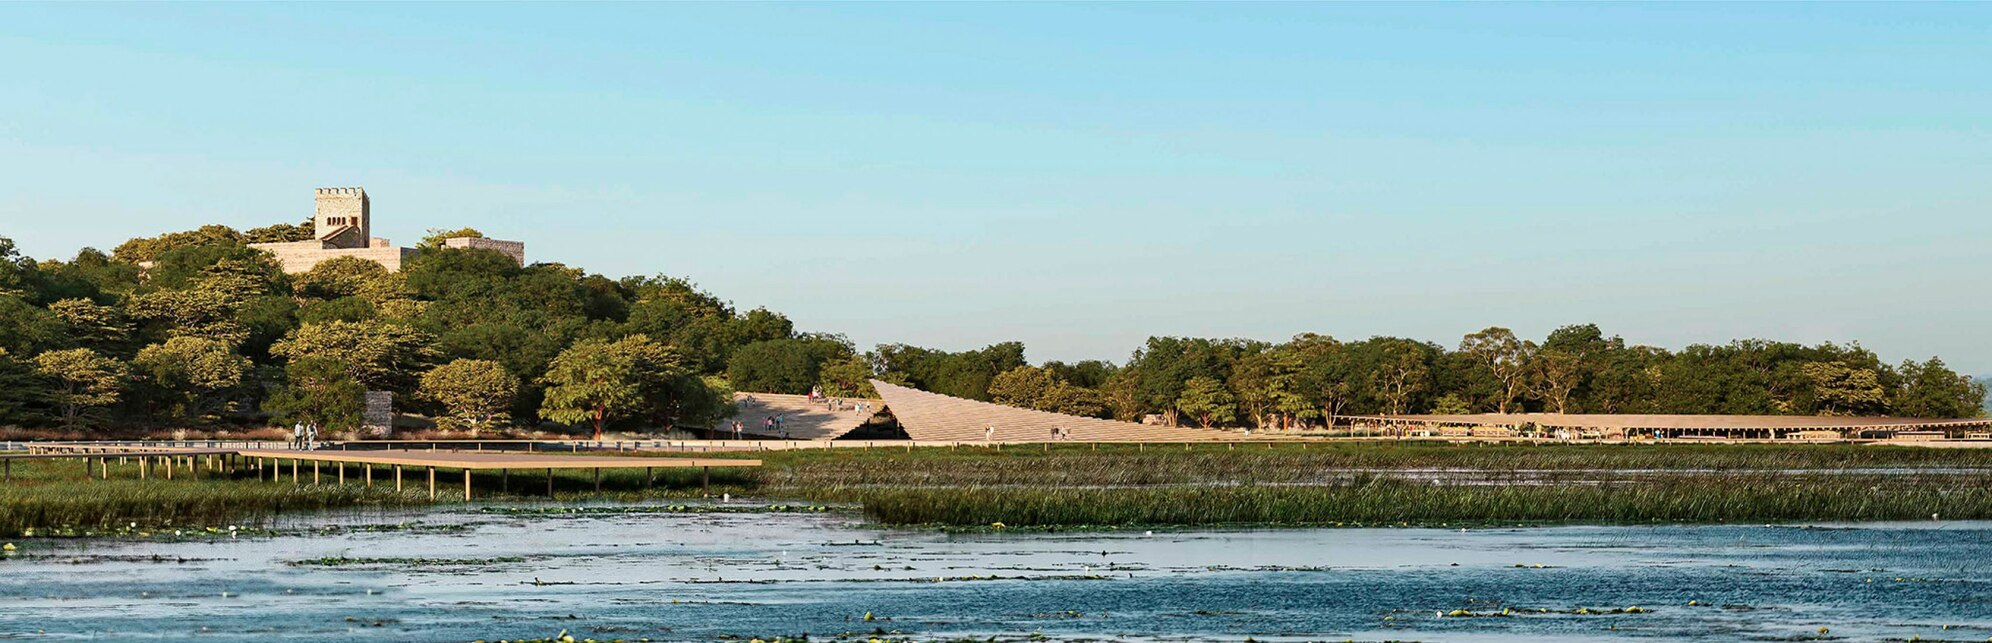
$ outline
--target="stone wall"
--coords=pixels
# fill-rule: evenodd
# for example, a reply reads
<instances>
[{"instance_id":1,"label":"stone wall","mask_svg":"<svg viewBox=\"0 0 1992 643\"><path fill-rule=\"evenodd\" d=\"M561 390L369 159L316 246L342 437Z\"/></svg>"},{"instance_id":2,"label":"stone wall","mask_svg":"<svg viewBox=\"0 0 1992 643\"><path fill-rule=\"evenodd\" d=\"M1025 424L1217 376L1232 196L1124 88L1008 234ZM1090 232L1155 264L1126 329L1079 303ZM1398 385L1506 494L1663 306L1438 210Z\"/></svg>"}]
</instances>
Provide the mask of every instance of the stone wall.
<instances>
[{"instance_id":1,"label":"stone wall","mask_svg":"<svg viewBox=\"0 0 1992 643\"><path fill-rule=\"evenodd\" d=\"M525 263L525 242L490 239L474 237L458 237L444 240L444 246L451 248L472 248L493 250L511 257L523 267Z\"/></svg>"},{"instance_id":2,"label":"stone wall","mask_svg":"<svg viewBox=\"0 0 1992 643\"><path fill-rule=\"evenodd\" d=\"M272 252L286 273L299 273L308 271L322 261L338 257L355 257L379 263L391 272L400 270L404 262L413 256L414 250L389 246L360 248L325 248L321 242L309 241L305 242L254 244L250 247Z\"/></svg>"},{"instance_id":3,"label":"stone wall","mask_svg":"<svg viewBox=\"0 0 1992 643\"><path fill-rule=\"evenodd\" d=\"M392 409L392 392L370 390L365 392L365 402L361 432L367 437L386 438L391 436L393 416Z\"/></svg>"}]
</instances>

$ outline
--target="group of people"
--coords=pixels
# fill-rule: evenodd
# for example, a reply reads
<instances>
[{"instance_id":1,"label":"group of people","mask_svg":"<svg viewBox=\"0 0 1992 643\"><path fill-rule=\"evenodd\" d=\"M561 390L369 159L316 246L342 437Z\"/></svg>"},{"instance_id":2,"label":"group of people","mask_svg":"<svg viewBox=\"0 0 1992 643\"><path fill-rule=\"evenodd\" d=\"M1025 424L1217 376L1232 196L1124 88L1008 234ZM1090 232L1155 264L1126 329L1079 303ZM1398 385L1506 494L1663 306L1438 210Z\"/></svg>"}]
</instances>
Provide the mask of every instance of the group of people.
<instances>
[{"instance_id":1,"label":"group of people","mask_svg":"<svg viewBox=\"0 0 1992 643\"><path fill-rule=\"evenodd\" d=\"M1056 426L1050 429L1050 439L1054 441L1070 440L1072 434L1068 428L1061 426ZM990 425L985 428L985 441L990 442L994 441L996 430L996 426Z\"/></svg>"},{"instance_id":2,"label":"group of people","mask_svg":"<svg viewBox=\"0 0 1992 643\"><path fill-rule=\"evenodd\" d=\"M295 423L290 443L294 449L306 450L315 449L319 434L317 423Z\"/></svg>"},{"instance_id":3,"label":"group of people","mask_svg":"<svg viewBox=\"0 0 1992 643\"><path fill-rule=\"evenodd\" d=\"M823 403L825 409L831 411L844 411L849 410L861 412L869 409L870 403L861 401L857 402L835 397L826 397L821 391L820 387L813 387L806 397L811 403Z\"/></svg>"}]
</instances>

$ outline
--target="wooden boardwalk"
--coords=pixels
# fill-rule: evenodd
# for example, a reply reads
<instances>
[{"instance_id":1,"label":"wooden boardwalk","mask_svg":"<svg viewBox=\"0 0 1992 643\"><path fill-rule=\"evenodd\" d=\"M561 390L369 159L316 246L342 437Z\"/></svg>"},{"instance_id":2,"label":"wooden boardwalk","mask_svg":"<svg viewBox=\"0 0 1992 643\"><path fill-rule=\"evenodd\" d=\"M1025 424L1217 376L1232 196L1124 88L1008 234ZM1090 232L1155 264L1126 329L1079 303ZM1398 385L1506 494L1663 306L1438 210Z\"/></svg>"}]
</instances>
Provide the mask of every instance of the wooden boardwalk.
<instances>
[{"instance_id":1,"label":"wooden boardwalk","mask_svg":"<svg viewBox=\"0 0 1992 643\"><path fill-rule=\"evenodd\" d=\"M204 471L216 476L243 470L254 471L258 479L281 480L287 463L294 483L302 484L307 462L313 484L321 484L328 476L345 485L348 466L360 466L366 486L374 484L374 466L390 469L397 492L404 488L404 470L411 468L425 470L430 497L437 497L437 470L461 470L464 500L471 500L473 471L498 471L505 486L513 469L546 471L547 495L552 496L554 470L591 470L599 492L602 469L645 469L647 480L652 480L656 469L698 468L707 483L711 468L759 467L763 463L759 459L559 455L539 453L382 450L314 450L258 448L182 448L151 446L72 443L37 445L33 452L0 454L0 462L4 462L6 479L10 480L13 459L81 459L88 474L100 479L109 479L111 459L138 463L137 477L173 479L176 471L184 471L184 477L199 478ZM336 465L329 476L322 470L326 464Z\"/></svg>"}]
</instances>

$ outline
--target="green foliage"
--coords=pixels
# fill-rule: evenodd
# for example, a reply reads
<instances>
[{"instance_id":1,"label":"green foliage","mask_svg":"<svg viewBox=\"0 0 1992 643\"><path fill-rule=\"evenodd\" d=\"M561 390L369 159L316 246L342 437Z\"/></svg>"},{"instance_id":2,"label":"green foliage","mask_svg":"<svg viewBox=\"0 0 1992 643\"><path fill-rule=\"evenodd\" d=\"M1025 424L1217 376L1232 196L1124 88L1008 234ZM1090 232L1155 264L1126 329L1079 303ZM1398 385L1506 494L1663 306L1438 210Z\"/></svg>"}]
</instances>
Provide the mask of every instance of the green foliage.
<instances>
[{"instance_id":1,"label":"green foliage","mask_svg":"<svg viewBox=\"0 0 1992 643\"><path fill-rule=\"evenodd\" d=\"M954 353L899 344L881 345L870 355L876 371L889 381L898 381L923 390L969 399L986 401L990 399L989 387L997 375L1026 364L1021 342L1003 342L977 350Z\"/></svg>"},{"instance_id":2,"label":"green foliage","mask_svg":"<svg viewBox=\"0 0 1992 643\"><path fill-rule=\"evenodd\" d=\"M136 264L157 261L168 252L189 247L240 245L244 243L243 235L229 227L220 225L207 225L191 231L170 233L151 238L140 238L127 241L115 248L112 256L121 261Z\"/></svg>"},{"instance_id":3,"label":"green foliage","mask_svg":"<svg viewBox=\"0 0 1992 643\"><path fill-rule=\"evenodd\" d=\"M1236 404L1229 390L1221 382L1214 378L1199 376L1186 381L1175 406L1178 410L1195 418L1201 426L1210 427L1231 422L1236 418Z\"/></svg>"},{"instance_id":4,"label":"green foliage","mask_svg":"<svg viewBox=\"0 0 1992 643\"><path fill-rule=\"evenodd\" d=\"M66 332L72 341L86 347L103 352L115 353L132 339L133 326L116 307L99 305L87 299L74 298L58 300L49 304L47 311L62 321Z\"/></svg>"},{"instance_id":5,"label":"green foliage","mask_svg":"<svg viewBox=\"0 0 1992 643\"><path fill-rule=\"evenodd\" d=\"M315 238L315 219L308 218L298 224L278 224L250 229L242 233L241 240L245 243L274 243L307 241Z\"/></svg>"},{"instance_id":6,"label":"green foliage","mask_svg":"<svg viewBox=\"0 0 1992 643\"><path fill-rule=\"evenodd\" d=\"M1064 380L1059 372L1047 367L1019 366L996 376L988 388L992 401L1001 404L1087 417L1105 417L1109 411L1104 396L1096 389L1080 386Z\"/></svg>"},{"instance_id":7,"label":"green foliage","mask_svg":"<svg viewBox=\"0 0 1992 643\"><path fill-rule=\"evenodd\" d=\"M541 380L547 387L540 413L543 418L557 422L589 425L598 441L610 421L638 415L665 402L661 398L672 392L673 379L684 374L675 352L641 335L634 335L617 341L584 340L562 352L552 362Z\"/></svg>"},{"instance_id":8,"label":"green foliage","mask_svg":"<svg viewBox=\"0 0 1992 643\"><path fill-rule=\"evenodd\" d=\"M456 238L486 238L483 233L473 228L466 227L453 230L430 228L418 244L417 248L423 250L434 250L443 248L446 240Z\"/></svg>"},{"instance_id":9,"label":"green foliage","mask_svg":"<svg viewBox=\"0 0 1992 643\"><path fill-rule=\"evenodd\" d=\"M519 265L500 252L439 247L443 238L477 234L474 229L439 233L397 273L356 257L324 261L305 274L284 275L271 256L245 244L308 239L310 226L281 224L240 232L219 225L127 242L109 254L85 248L68 261L29 259L0 237L0 349L13 356L12 376L0 360L0 411L0 421L32 423L63 415L52 382L37 374L28 357L76 348L139 366L120 386L117 403L73 408L72 422L88 415L124 422L160 424L227 415L232 403L249 407L280 378L283 365L311 355L337 359L360 386L410 393L432 365L461 359L494 362L519 383L508 412L514 417L539 417L555 356L586 342L616 343L638 335L670 355L664 374L643 382L635 403L606 422L635 427L701 423L727 414L731 388L869 397L871 377L937 392L1052 411L1135 420L1152 413L1175 425L1187 402L1218 424L1287 428L1317 426L1343 415L1411 412L1438 407L1472 412L1870 414L1947 417L1978 415L1986 399L1984 387L1933 360L1890 365L1856 344L1803 345L1757 339L1666 350L1629 344L1589 323L1557 328L1538 344L1497 327L1469 335L1452 351L1431 342L1392 337L1347 341L1306 333L1279 344L1240 339L1152 337L1120 367L1101 361L1049 362L1025 370L1024 347L1014 341L958 352L887 343L861 355L840 337L798 333L789 318L765 309L742 310L680 277L611 278L558 264ZM168 368L172 346L228 347L196 353L249 361L239 383L218 389L194 387L192 375ZM1185 398L1190 381L1217 381L1229 405L1210 387Z\"/></svg>"},{"instance_id":10,"label":"green foliage","mask_svg":"<svg viewBox=\"0 0 1992 643\"><path fill-rule=\"evenodd\" d=\"M1447 393L1436 400L1430 413L1440 415L1460 415L1472 413L1471 409L1461 397L1454 393Z\"/></svg>"},{"instance_id":11,"label":"green foliage","mask_svg":"<svg viewBox=\"0 0 1992 643\"><path fill-rule=\"evenodd\" d=\"M1827 362L1809 362L1800 365L1800 370L1811 382L1813 389L1812 394L1821 415L1879 415L1886 407L1886 392L1876 371L1852 367L1841 361Z\"/></svg>"},{"instance_id":12,"label":"green foliage","mask_svg":"<svg viewBox=\"0 0 1992 643\"><path fill-rule=\"evenodd\" d=\"M195 421L211 420L219 413L227 410L228 392L243 383L253 364L249 359L236 353L230 345L219 340L197 337L174 337L161 344L150 345L137 353L134 365L150 385L174 399L175 414L184 419Z\"/></svg>"},{"instance_id":13,"label":"green foliage","mask_svg":"<svg viewBox=\"0 0 1992 643\"><path fill-rule=\"evenodd\" d=\"M277 421L284 424L314 424L327 431L345 431L359 428L363 421L366 387L353 378L351 366L334 358L319 356L305 356L292 361L286 369L287 383L264 402L263 408Z\"/></svg>"},{"instance_id":14,"label":"green foliage","mask_svg":"<svg viewBox=\"0 0 1992 643\"><path fill-rule=\"evenodd\" d=\"M329 358L345 365L354 380L372 389L407 392L412 389L415 379L438 355L428 334L404 325L375 320L358 322L333 321L303 325L271 347L272 354L294 360L310 357Z\"/></svg>"},{"instance_id":15,"label":"green foliage","mask_svg":"<svg viewBox=\"0 0 1992 643\"><path fill-rule=\"evenodd\" d=\"M22 355L35 354L45 350L62 347L72 342L63 321L53 313L28 301L22 297L0 294L0 348Z\"/></svg>"},{"instance_id":16,"label":"green foliage","mask_svg":"<svg viewBox=\"0 0 1992 643\"><path fill-rule=\"evenodd\" d=\"M854 349L840 338L815 336L758 341L745 345L734 351L728 362L727 377L733 387L742 391L799 394L807 393L819 383L825 365L854 358Z\"/></svg>"},{"instance_id":17,"label":"green foliage","mask_svg":"<svg viewBox=\"0 0 1992 643\"><path fill-rule=\"evenodd\" d=\"M1913 417L1969 417L1985 415L1982 405L1987 401L1986 383L1951 371L1939 358L1932 357L1923 363L1906 359L1897 369L1902 381L1889 406L1896 414Z\"/></svg>"},{"instance_id":18,"label":"green foliage","mask_svg":"<svg viewBox=\"0 0 1992 643\"><path fill-rule=\"evenodd\" d=\"M98 354L88 349L78 348L45 352L37 356L34 361L36 370L44 381L51 383L49 399L57 408L65 426L75 426L83 422L91 411L116 403L124 390L128 376L127 367L121 362Z\"/></svg>"},{"instance_id":19,"label":"green foliage","mask_svg":"<svg viewBox=\"0 0 1992 643\"><path fill-rule=\"evenodd\" d=\"M508 410L518 393L519 381L500 364L490 360L458 359L426 372L421 379L419 395L442 406L446 410L441 419L449 428L466 427L474 430L505 425L509 420Z\"/></svg>"},{"instance_id":20,"label":"green foliage","mask_svg":"<svg viewBox=\"0 0 1992 643\"><path fill-rule=\"evenodd\" d=\"M46 386L39 380L34 366L17 359L4 348L0 348L0 425L22 424L38 419L32 409L42 403Z\"/></svg>"},{"instance_id":21,"label":"green foliage","mask_svg":"<svg viewBox=\"0 0 1992 643\"><path fill-rule=\"evenodd\" d=\"M852 355L842 359L823 364L819 372L818 384L824 395L839 397L877 398L878 394L869 381L873 376L869 362L861 356Z\"/></svg>"}]
</instances>

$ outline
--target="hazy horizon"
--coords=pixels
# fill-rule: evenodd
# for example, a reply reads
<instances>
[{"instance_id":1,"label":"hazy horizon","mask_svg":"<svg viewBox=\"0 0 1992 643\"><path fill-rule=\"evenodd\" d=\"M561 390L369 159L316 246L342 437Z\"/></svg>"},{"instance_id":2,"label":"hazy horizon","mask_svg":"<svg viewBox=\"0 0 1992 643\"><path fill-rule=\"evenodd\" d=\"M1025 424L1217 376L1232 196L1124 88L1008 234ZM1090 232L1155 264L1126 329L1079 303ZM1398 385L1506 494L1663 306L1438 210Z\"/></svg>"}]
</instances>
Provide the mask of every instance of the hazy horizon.
<instances>
[{"instance_id":1,"label":"hazy horizon","mask_svg":"<svg viewBox=\"0 0 1992 643\"><path fill-rule=\"evenodd\" d=\"M470 227L528 244L528 257L611 275L683 275L739 306L784 312L803 330L842 333L864 348L890 341L957 350L1017 339L1035 360L1125 359L1151 334L1283 340L1302 331L1353 339L1390 334L1453 346L1463 334L1499 324L1534 339L1563 324L1592 323L1631 342L1670 348L1751 337L1805 343L1858 341L1890 363L1939 356L1958 371L1992 376L1992 347L1977 336L1992 307L1987 300L1992 90L1975 68L1992 59L1991 5L764 5L0 5L0 56L24 62L0 87L0 233L40 260L213 222L244 228L305 219L314 187L364 185L373 199L375 234L411 246L427 228Z\"/></svg>"}]
</instances>

